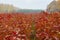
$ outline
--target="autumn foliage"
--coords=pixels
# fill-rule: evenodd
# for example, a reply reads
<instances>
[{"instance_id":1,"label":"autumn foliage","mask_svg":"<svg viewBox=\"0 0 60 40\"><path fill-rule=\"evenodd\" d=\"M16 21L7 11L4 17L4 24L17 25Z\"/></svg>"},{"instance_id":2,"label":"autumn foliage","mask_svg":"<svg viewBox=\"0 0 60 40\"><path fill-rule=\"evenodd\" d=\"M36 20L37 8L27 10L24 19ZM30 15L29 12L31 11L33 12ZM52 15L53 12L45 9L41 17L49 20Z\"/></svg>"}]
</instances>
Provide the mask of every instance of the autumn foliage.
<instances>
[{"instance_id":1,"label":"autumn foliage","mask_svg":"<svg viewBox=\"0 0 60 40\"><path fill-rule=\"evenodd\" d=\"M43 12L40 12L36 13L0 13L0 40L60 40L60 13L58 12L53 13Z\"/></svg>"}]
</instances>

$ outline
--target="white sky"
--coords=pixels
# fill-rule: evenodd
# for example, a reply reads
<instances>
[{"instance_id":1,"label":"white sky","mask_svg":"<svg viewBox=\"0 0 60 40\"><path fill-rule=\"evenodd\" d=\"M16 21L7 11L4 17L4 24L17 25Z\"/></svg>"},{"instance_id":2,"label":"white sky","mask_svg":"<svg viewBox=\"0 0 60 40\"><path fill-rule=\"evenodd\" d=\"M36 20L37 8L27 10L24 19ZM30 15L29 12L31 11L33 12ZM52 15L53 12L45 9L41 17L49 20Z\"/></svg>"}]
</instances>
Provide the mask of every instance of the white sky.
<instances>
[{"instance_id":1,"label":"white sky","mask_svg":"<svg viewBox=\"0 0 60 40\"><path fill-rule=\"evenodd\" d=\"M1 5L2 3L5 4L11 4L17 7L24 9L44 9L42 10L46 9L47 5L53 0L0 0Z\"/></svg>"}]
</instances>

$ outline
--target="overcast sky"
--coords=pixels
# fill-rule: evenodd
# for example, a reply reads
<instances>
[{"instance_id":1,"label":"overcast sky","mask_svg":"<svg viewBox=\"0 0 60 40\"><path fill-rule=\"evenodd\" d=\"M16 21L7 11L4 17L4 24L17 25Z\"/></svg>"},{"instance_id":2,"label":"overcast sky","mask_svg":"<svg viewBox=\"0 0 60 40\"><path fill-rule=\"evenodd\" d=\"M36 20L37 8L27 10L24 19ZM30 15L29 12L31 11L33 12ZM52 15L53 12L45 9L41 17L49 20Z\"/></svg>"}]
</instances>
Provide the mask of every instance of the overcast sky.
<instances>
[{"instance_id":1,"label":"overcast sky","mask_svg":"<svg viewBox=\"0 0 60 40\"><path fill-rule=\"evenodd\" d=\"M47 5L53 0L0 0L1 5L2 3L5 4L11 4L17 7L24 9L44 9L42 10L46 9Z\"/></svg>"}]
</instances>

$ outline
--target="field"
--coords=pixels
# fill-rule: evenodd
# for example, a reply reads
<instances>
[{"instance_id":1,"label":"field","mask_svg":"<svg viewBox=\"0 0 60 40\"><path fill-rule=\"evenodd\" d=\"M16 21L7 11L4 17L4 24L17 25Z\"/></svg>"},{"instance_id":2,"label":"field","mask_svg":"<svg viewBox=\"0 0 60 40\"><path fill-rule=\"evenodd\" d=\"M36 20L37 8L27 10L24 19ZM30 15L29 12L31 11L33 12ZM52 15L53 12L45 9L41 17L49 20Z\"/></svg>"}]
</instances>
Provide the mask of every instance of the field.
<instances>
[{"instance_id":1,"label":"field","mask_svg":"<svg viewBox=\"0 0 60 40\"><path fill-rule=\"evenodd\" d=\"M60 40L60 13L59 12L51 13L45 12L31 13L22 13L18 12L20 13L0 13L0 40Z\"/></svg>"}]
</instances>

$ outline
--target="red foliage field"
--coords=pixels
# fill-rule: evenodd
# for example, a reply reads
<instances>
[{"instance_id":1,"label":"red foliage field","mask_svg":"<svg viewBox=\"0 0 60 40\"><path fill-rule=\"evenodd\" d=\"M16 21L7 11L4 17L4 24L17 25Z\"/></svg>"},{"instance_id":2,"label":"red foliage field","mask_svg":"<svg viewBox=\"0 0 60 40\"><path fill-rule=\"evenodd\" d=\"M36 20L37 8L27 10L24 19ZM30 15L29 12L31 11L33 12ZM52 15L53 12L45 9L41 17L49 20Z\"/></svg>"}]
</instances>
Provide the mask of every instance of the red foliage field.
<instances>
[{"instance_id":1,"label":"red foliage field","mask_svg":"<svg viewBox=\"0 0 60 40\"><path fill-rule=\"evenodd\" d=\"M25 13L27 14L23 13L0 13L0 40L60 40L60 13L59 12L51 13L45 12L41 12L39 13Z\"/></svg>"}]
</instances>

